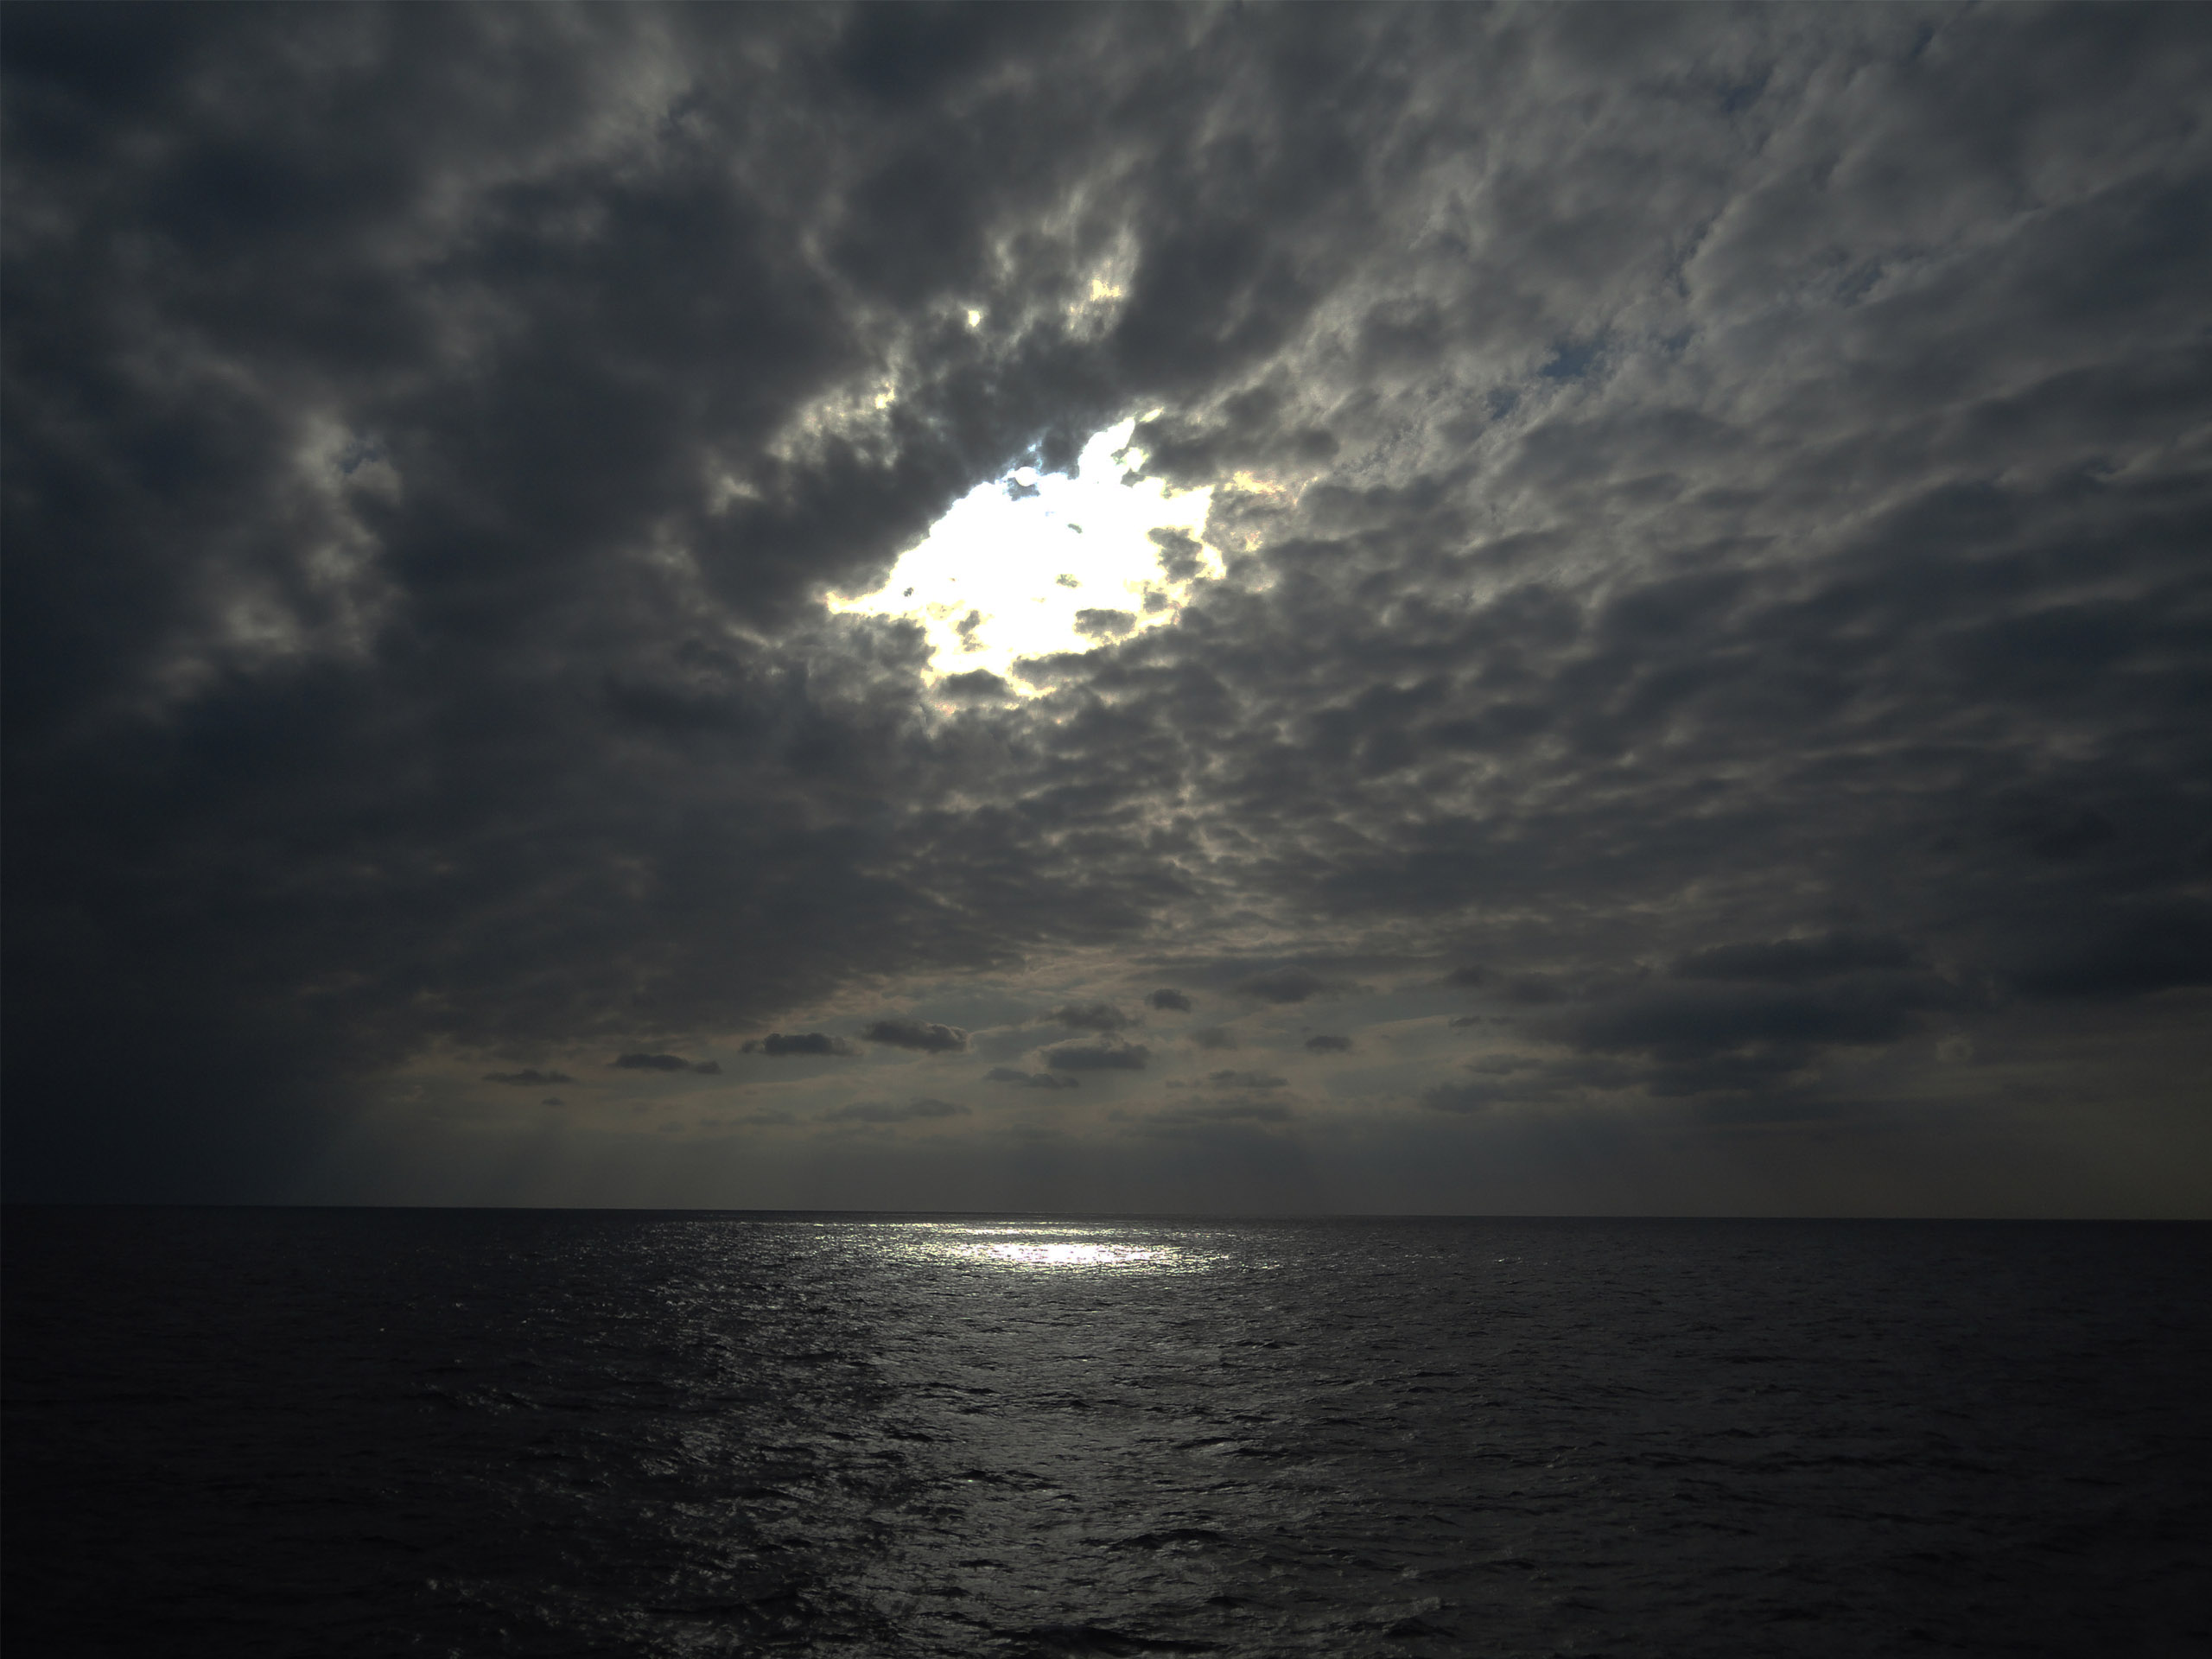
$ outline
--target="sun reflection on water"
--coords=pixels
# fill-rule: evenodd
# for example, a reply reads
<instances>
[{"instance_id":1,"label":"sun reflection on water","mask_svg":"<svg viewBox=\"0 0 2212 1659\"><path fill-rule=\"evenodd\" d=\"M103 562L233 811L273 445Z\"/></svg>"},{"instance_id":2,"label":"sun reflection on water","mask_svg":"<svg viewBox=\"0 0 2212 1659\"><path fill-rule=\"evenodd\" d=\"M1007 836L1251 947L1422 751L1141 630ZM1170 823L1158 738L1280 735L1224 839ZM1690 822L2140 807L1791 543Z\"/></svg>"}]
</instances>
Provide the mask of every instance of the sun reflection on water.
<instances>
[{"instance_id":1,"label":"sun reflection on water","mask_svg":"<svg viewBox=\"0 0 2212 1659\"><path fill-rule=\"evenodd\" d=\"M1097 1243L1066 1243L1045 1244L1005 1243L968 1247L963 1253L975 1258L1030 1267L1069 1268L1157 1264L1170 1254L1166 1250Z\"/></svg>"},{"instance_id":2,"label":"sun reflection on water","mask_svg":"<svg viewBox=\"0 0 2212 1659\"><path fill-rule=\"evenodd\" d=\"M887 1254L912 1261L987 1269L1055 1272L1139 1271L1185 1273L1206 1270L1220 1265L1217 1253L1197 1246L1195 1240L1171 1238L1163 1229L1122 1226L1072 1229L1057 1225L981 1224L931 1222L880 1224L888 1236L874 1241Z\"/></svg>"}]
</instances>

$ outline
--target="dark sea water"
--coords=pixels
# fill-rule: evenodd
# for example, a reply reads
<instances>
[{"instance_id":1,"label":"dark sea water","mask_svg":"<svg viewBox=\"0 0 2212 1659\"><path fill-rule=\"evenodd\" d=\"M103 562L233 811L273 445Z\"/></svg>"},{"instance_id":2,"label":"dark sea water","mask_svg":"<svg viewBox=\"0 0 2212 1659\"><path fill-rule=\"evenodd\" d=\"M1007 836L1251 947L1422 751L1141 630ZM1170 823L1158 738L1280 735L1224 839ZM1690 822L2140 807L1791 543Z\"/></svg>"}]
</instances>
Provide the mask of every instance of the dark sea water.
<instances>
[{"instance_id":1,"label":"dark sea water","mask_svg":"<svg viewBox=\"0 0 2212 1659\"><path fill-rule=\"evenodd\" d=\"M2178 1225L1459 1220L1185 1223L624 1212L16 1209L6 1217L6 1638L11 1659L42 1655L1575 1655L2205 1654L2212 1638L2212 1228Z\"/></svg>"}]
</instances>

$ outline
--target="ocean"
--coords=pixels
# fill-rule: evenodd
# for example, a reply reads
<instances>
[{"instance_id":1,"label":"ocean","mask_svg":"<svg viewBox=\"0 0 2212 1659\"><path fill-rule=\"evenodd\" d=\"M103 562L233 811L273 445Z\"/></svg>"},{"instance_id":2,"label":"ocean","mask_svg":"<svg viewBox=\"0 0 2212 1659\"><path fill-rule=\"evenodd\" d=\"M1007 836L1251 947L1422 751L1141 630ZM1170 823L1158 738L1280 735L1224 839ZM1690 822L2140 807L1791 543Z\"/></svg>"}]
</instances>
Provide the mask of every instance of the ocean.
<instances>
[{"instance_id":1,"label":"ocean","mask_svg":"<svg viewBox=\"0 0 2212 1659\"><path fill-rule=\"evenodd\" d=\"M2212 1230L2196 1224L1505 1219L1190 1220L667 1212L15 1207L5 1216L5 1634L11 1659L48 1655L1255 1656L2204 1655L2212 1646Z\"/></svg>"}]
</instances>

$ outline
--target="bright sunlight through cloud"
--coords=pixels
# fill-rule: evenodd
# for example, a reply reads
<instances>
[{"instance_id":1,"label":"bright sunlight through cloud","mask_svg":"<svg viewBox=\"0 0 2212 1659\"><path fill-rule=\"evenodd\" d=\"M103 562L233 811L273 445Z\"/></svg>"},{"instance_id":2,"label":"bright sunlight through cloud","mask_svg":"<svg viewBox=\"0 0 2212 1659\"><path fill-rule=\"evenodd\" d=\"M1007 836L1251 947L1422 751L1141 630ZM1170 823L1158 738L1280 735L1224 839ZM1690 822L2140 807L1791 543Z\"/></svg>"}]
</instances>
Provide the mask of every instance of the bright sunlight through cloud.
<instances>
[{"instance_id":1,"label":"bright sunlight through cloud","mask_svg":"<svg viewBox=\"0 0 2212 1659\"><path fill-rule=\"evenodd\" d=\"M1019 684L1018 658L1078 650L1173 620L1195 580L1221 574L1218 557L1199 548L1198 566L1178 580L1162 567L1152 531L1173 530L1198 537L1211 505L1211 486L1171 493L1158 480L1122 480L1139 458L1129 448L1135 419L1094 435L1080 454L1077 476L1041 474L1027 467L976 488L950 508L920 543L902 556L881 589L858 598L831 597L836 613L910 618L924 626L932 652L931 678L984 669Z\"/></svg>"}]
</instances>

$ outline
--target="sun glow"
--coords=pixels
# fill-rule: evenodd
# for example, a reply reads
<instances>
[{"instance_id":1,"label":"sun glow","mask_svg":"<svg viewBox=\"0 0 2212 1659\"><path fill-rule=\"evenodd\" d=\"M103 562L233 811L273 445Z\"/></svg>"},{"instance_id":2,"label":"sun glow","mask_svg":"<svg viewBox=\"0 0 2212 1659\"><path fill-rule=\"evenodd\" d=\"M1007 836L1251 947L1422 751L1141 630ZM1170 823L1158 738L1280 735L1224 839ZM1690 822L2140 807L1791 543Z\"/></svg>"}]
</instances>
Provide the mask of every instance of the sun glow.
<instances>
[{"instance_id":1,"label":"sun glow","mask_svg":"<svg viewBox=\"0 0 2212 1659\"><path fill-rule=\"evenodd\" d=\"M1141 458L1130 449L1134 419L1095 435L1084 447L1074 477L1021 468L972 491L940 518L924 541L901 556L882 588L864 596L830 598L835 613L911 619L925 629L931 651L931 679L986 670L1020 689L1019 659L1086 649L1173 620L1197 582L1221 574L1220 559L1198 540L1211 504L1211 486L1173 493L1157 480L1122 480Z\"/></svg>"}]
</instances>

